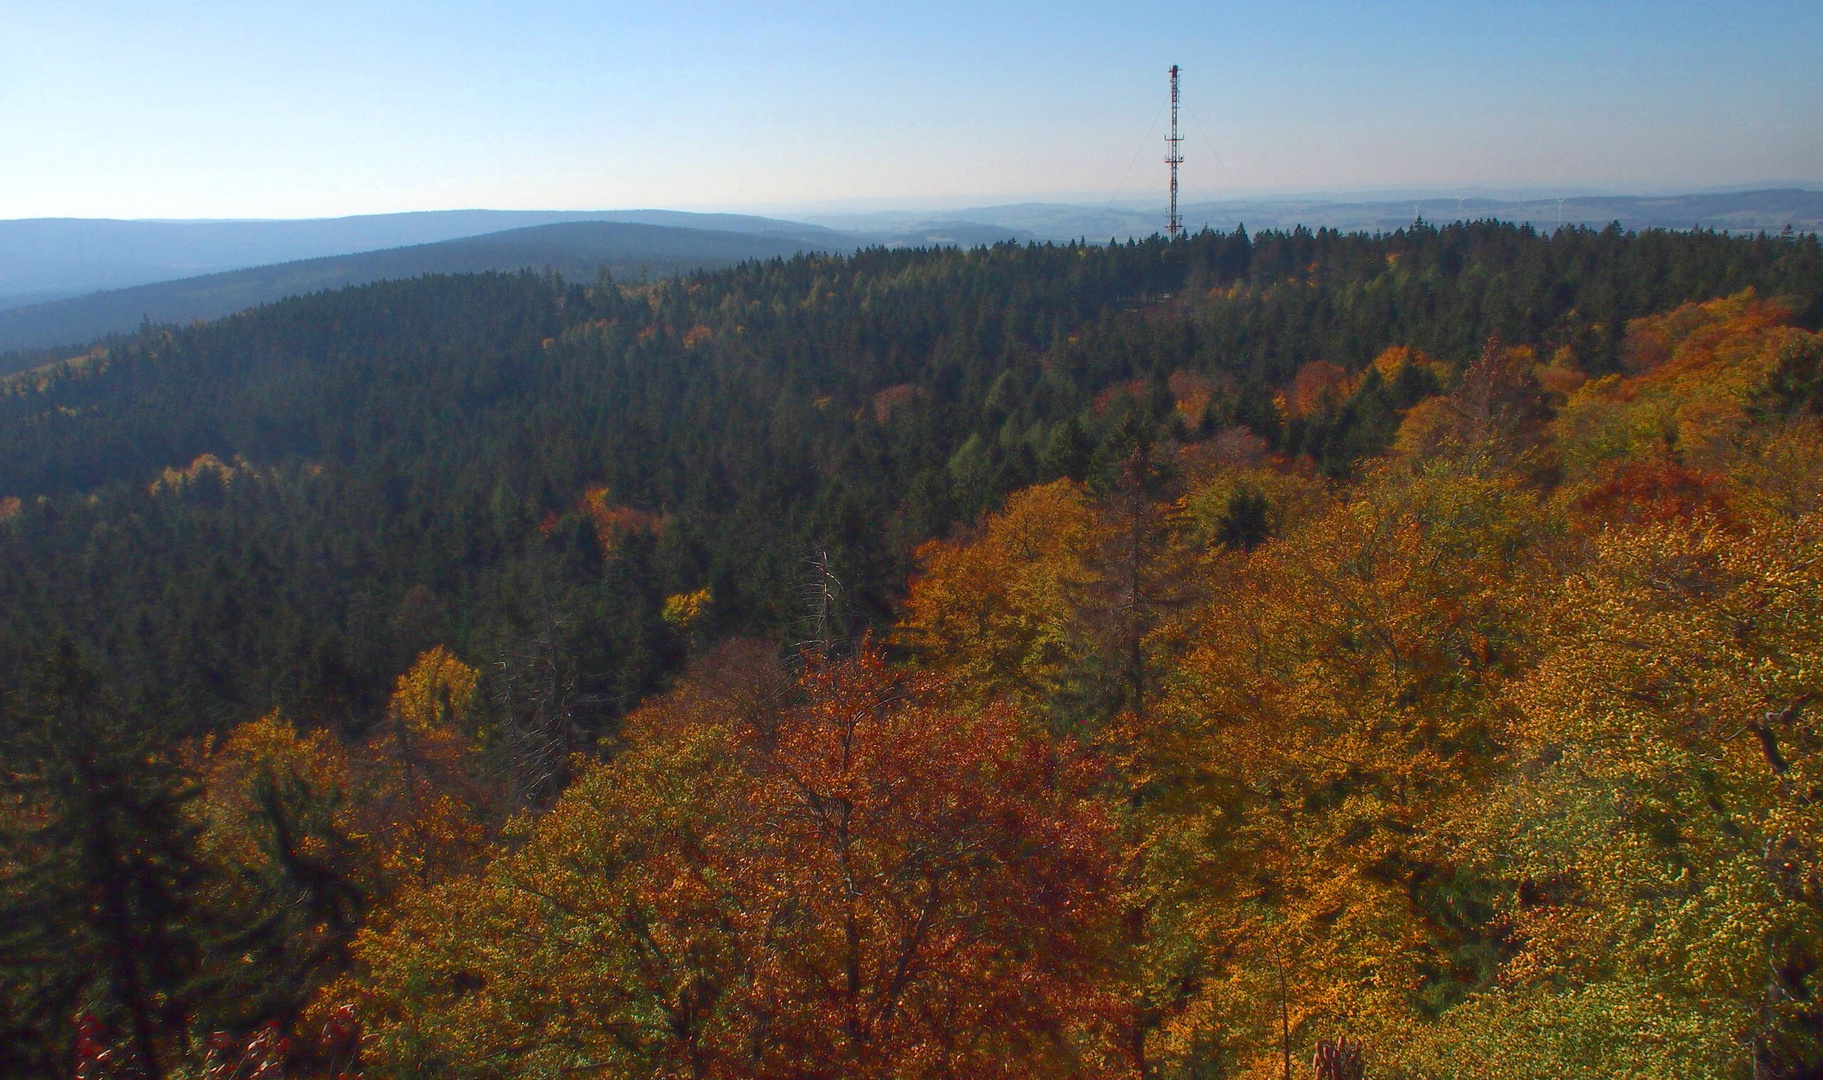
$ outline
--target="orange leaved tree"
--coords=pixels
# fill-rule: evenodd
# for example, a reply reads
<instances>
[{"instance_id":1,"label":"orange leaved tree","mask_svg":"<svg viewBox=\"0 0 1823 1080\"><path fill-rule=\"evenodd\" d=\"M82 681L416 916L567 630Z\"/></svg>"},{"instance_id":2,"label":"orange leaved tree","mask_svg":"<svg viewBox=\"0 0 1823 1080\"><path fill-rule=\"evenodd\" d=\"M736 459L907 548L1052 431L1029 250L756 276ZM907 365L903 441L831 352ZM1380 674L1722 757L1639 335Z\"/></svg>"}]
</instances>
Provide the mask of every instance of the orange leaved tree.
<instances>
[{"instance_id":1,"label":"orange leaved tree","mask_svg":"<svg viewBox=\"0 0 1823 1080\"><path fill-rule=\"evenodd\" d=\"M961 691L986 699L1006 694L1034 704L1054 698L1083 661L1087 643L1073 624L1073 594L1097 576L1089 564L1108 533L1082 484L1064 479L1012 493L1003 510L985 516L977 535L961 540L932 540L918 548L919 575L911 581L897 640L915 649L924 667L953 679Z\"/></svg>"},{"instance_id":2,"label":"orange leaved tree","mask_svg":"<svg viewBox=\"0 0 1823 1080\"><path fill-rule=\"evenodd\" d=\"M692 1077L1098 1076L1121 1068L1112 1041L1120 1007L1100 986L1113 900L1113 818L1094 792L1100 772L1081 750L1031 730L1009 711L947 708L936 683L891 669L873 647L848 662L817 662L770 696L753 690L777 681L749 649L750 678L730 678L737 663L724 648L678 690L628 718L626 751L589 771L484 874L424 890L406 901L391 926L364 934L356 949L365 971L347 982L369 1021L380 1061L402 1075L518 1076L594 1069Z\"/></svg>"}]
</instances>

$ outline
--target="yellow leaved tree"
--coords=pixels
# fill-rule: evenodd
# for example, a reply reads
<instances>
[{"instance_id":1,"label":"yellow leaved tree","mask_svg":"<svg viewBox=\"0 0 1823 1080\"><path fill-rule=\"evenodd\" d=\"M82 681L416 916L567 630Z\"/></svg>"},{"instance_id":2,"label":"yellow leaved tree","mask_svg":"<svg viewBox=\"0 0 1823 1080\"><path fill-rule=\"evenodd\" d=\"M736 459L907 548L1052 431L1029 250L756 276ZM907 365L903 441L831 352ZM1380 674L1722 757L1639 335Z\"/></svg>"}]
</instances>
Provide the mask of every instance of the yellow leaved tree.
<instances>
[{"instance_id":1,"label":"yellow leaved tree","mask_svg":"<svg viewBox=\"0 0 1823 1080\"><path fill-rule=\"evenodd\" d=\"M1000 512L986 515L977 535L956 540L931 540L917 550L920 572L911 582L896 640L914 650L923 666L954 681L961 692L984 700L1005 694L1034 705L1052 697L1083 658L1087 645L1071 626L1076 591L1097 577L1090 564L1108 532L1083 485L1067 479L1014 492Z\"/></svg>"},{"instance_id":2,"label":"yellow leaved tree","mask_svg":"<svg viewBox=\"0 0 1823 1080\"><path fill-rule=\"evenodd\" d=\"M1130 777L1141 791L1152 933L1149 964L1164 1017L1156 1054L1181 1066L1274 1076L1319 1037L1347 1033L1388 1039L1484 973L1485 934L1461 909L1482 902L1493 885L1458 871L1455 821L1499 769L1509 712L1500 706L1499 686L1523 666L1531 648L1520 599L1549 573L1553 526L1524 482L1473 467L1383 471L1278 543L1262 547L1218 579L1190 651L1178 665L1149 724L1136 733Z\"/></svg>"},{"instance_id":3,"label":"yellow leaved tree","mask_svg":"<svg viewBox=\"0 0 1823 1080\"><path fill-rule=\"evenodd\" d=\"M1453 1070L1480 1054L1506 1059L1505 1076L1804 1076L1823 1063L1815 982L1823 935L1823 736L1812 707L1823 691L1823 519L1812 516L1738 533L1701 520L1610 531L1595 539L1591 560L1553 590L1546 608L1550 648L1537 669L1511 689L1520 716L1512 728L1517 768L1467 823L1470 842L1515 883L1499 904L1517 949L1501 969L1502 996L1476 1000L1414 1050L1414 1056ZM1553 1033L1536 1046L1514 1045L1539 1030Z\"/></svg>"},{"instance_id":4,"label":"yellow leaved tree","mask_svg":"<svg viewBox=\"0 0 1823 1080\"><path fill-rule=\"evenodd\" d=\"M399 678L385 718L354 759L362 828L375 846L389 879L425 882L465 869L484 852L490 791L477 774L477 744L471 731L478 672L439 645L421 655L410 671Z\"/></svg>"},{"instance_id":5,"label":"yellow leaved tree","mask_svg":"<svg viewBox=\"0 0 1823 1080\"><path fill-rule=\"evenodd\" d=\"M217 997L241 1010L211 1020L234 1029L270 1019L287 1021L303 1009L320 987L347 968L347 944L356 930L404 888L442 879L472 867L485 848L490 797L477 775L469 727L477 680L476 671L439 647L428 652L400 679L384 719L366 742L349 747L327 730L303 732L275 712L205 746L196 764L203 795L193 803L203 853L219 872L211 876L209 905L226 927L213 947L224 955L223 978L246 985Z\"/></svg>"}]
</instances>

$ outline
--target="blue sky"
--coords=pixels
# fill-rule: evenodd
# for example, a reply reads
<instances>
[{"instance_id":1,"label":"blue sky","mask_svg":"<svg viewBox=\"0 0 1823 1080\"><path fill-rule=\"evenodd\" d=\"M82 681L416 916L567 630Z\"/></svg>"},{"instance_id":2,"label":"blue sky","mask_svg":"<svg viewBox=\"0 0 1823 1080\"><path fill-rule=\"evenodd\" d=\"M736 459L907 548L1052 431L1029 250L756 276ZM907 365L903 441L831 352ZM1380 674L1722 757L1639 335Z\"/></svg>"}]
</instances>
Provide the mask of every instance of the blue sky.
<instances>
[{"instance_id":1,"label":"blue sky","mask_svg":"<svg viewBox=\"0 0 1823 1080\"><path fill-rule=\"evenodd\" d=\"M869 3L345 2L227 3L0 0L0 216L291 217L458 207L597 209L631 207L774 210L988 203L1028 198L1162 200L1165 68L1184 66L1185 197L1215 199L1270 192L1493 188L1679 190L1791 180L1823 187L1823 3L1227 3Z\"/></svg>"}]
</instances>

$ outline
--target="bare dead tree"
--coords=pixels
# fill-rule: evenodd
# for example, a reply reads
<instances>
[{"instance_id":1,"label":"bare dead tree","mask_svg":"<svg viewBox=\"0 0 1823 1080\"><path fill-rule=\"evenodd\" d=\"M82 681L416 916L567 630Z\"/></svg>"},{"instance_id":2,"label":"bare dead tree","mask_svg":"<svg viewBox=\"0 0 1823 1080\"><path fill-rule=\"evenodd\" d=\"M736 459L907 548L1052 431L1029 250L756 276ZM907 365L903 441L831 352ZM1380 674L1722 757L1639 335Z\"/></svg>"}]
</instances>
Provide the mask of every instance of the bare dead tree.
<instances>
[{"instance_id":1,"label":"bare dead tree","mask_svg":"<svg viewBox=\"0 0 1823 1080\"><path fill-rule=\"evenodd\" d=\"M794 651L801 655L812 654L826 656L835 650L842 634L844 596L842 583L835 573L827 549L820 549L805 559L808 569L799 586L800 599L807 614L799 620L805 637L793 645Z\"/></svg>"},{"instance_id":2,"label":"bare dead tree","mask_svg":"<svg viewBox=\"0 0 1823 1080\"><path fill-rule=\"evenodd\" d=\"M578 712L599 701L595 696L582 694L577 666L562 642L564 621L547 601L533 630L509 642L495 658L489 680L491 701L497 717L497 738L492 748L493 770L505 791L506 810L541 809L549 805L570 781L570 756L584 747L588 734Z\"/></svg>"}]
</instances>

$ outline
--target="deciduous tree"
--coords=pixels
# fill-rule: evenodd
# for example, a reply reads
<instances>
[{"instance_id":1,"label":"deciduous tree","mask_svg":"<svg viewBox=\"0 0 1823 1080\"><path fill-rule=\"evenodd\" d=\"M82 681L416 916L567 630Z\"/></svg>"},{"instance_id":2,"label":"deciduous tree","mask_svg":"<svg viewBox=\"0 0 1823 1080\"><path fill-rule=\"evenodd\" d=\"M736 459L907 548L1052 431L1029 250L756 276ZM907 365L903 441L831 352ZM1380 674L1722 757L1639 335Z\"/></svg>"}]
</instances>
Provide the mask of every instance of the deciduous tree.
<instances>
[{"instance_id":1,"label":"deciduous tree","mask_svg":"<svg viewBox=\"0 0 1823 1080\"><path fill-rule=\"evenodd\" d=\"M1118 1008L1099 981L1108 929L1111 818L1094 793L1097 767L1081 750L1033 732L1006 708L954 711L927 678L894 672L871 646L850 662L812 661L798 684L799 704L756 709L709 685L688 685L628 720L628 750L589 771L525 836L523 846L476 877L414 895L392 925L362 938L364 973L347 984L375 1025L380 1056L399 1072L513 1076L589 1067L708 1077L893 1077L1105 1075L1116 1056L1108 1040Z\"/></svg>"}]
</instances>

